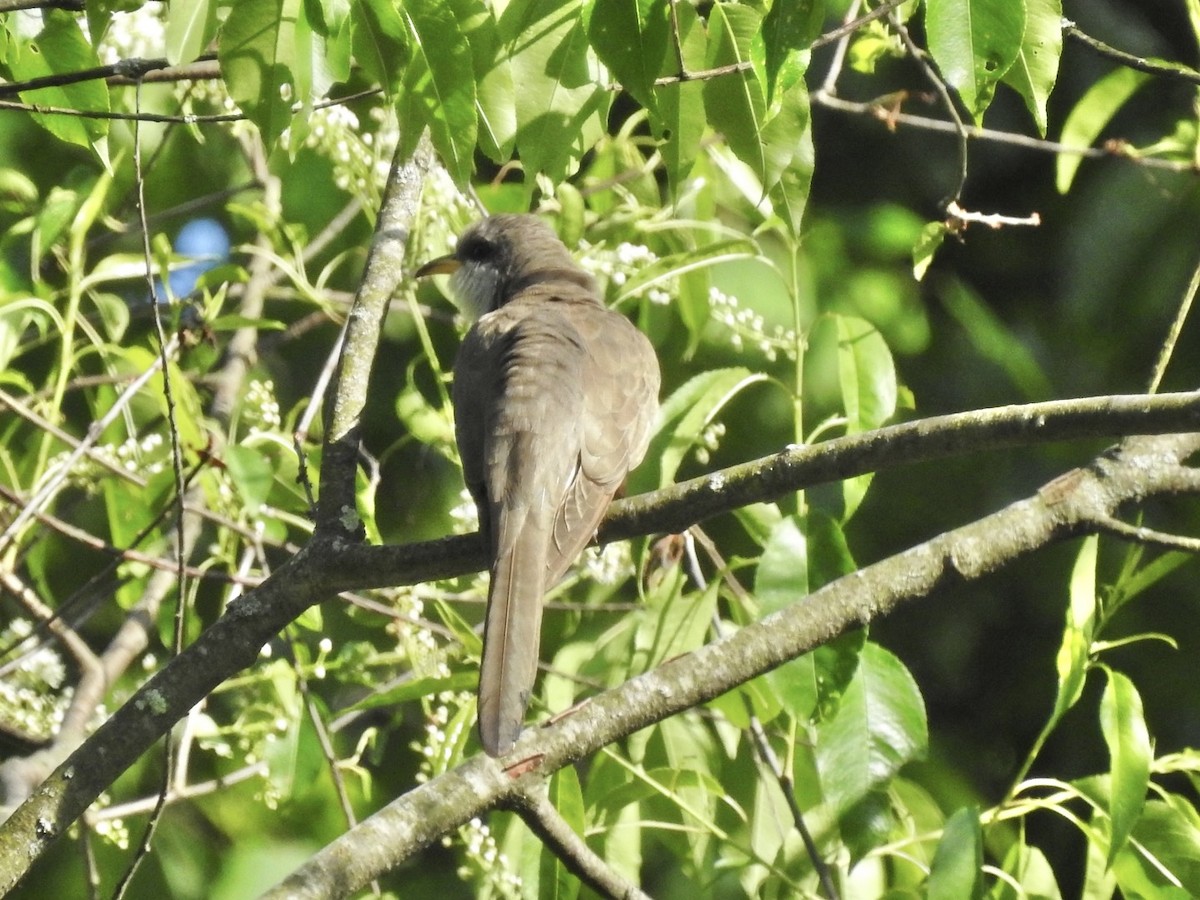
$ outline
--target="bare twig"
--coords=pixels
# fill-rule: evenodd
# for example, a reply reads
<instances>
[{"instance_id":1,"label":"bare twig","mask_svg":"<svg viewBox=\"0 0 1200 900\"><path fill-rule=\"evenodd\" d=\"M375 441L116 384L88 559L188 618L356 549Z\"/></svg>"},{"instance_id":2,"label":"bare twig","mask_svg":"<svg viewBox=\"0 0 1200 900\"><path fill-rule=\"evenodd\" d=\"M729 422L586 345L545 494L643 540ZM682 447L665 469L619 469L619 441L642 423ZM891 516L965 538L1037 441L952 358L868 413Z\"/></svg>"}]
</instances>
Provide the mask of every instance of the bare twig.
<instances>
[{"instance_id":1,"label":"bare twig","mask_svg":"<svg viewBox=\"0 0 1200 900\"><path fill-rule=\"evenodd\" d=\"M1200 553L1200 539L1172 534L1142 526L1133 525L1114 517L1098 520L1097 524L1099 530L1124 540L1144 544L1152 545L1171 550L1178 550L1193 554Z\"/></svg>"},{"instance_id":2,"label":"bare twig","mask_svg":"<svg viewBox=\"0 0 1200 900\"><path fill-rule=\"evenodd\" d=\"M1197 294L1200 289L1200 262L1194 269L1189 283L1160 351L1146 392L1152 394L1157 391L1161 383Z\"/></svg>"},{"instance_id":3,"label":"bare twig","mask_svg":"<svg viewBox=\"0 0 1200 900\"><path fill-rule=\"evenodd\" d=\"M784 796L793 820L793 824L801 838L825 896L831 900L839 900L840 894L828 864L822 856L810 831L796 797L795 785L790 773L781 764L748 697L743 694L741 698L747 716L754 745L761 762L768 770ZM686 557L691 577L702 591L708 587L695 552L695 543L700 542L717 562L726 579L736 581L706 536L698 541L698 533L702 535L698 526L685 533ZM727 632L718 614L713 614L713 632L720 639L727 637ZM744 590L739 583L737 592L744 594Z\"/></svg>"},{"instance_id":4,"label":"bare twig","mask_svg":"<svg viewBox=\"0 0 1200 900\"><path fill-rule=\"evenodd\" d=\"M176 561L175 582L176 604L174 614L173 654L178 655L182 651L187 617L187 590L186 559L190 551L184 514L185 479L169 360L166 352L167 342L161 311L161 304L151 249L145 202L140 133L140 122L135 121L133 132L136 205L141 228L146 283L150 298L155 334L157 338L163 375L163 391L175 486L175 528L172 542ZM149 855L153 838L165 807L177 760L169 731L165 743L165 756L157 802L144 828L141 839L113 892L114 900L120 900L125 894L143 860ZM140 112L142 92L140 82L135 89L135 112ZM166 578L162 570L155 573L155 578Z\"/></svg>"},{"instance_id":5,"label":"bare twig","mask_svg":"<svg viewBox=\"0 0 1200 900\"><path fill-rule=\"evenodd\" d=\"M958 140L958 152L959 168L957 185L950 198L950 202L956 201L960 198L968 176L968 136L964 124L948 87L929 59L925 51L916 44L905 25L893 11L888 13L889 24L896 31L909 54L921 69L941 100L942 105L954 126L955 133Z\"/></svg>"},{"instance_id":6,"label":"bare twig","mask_svg":"<svg viewBox=\"0 0 1200 900\"><path fill-rule=\"evenodd\" d=\"M1063 31L1066 36L1075 40L1099 54L1128 68L1193 84L1200 84L1200 72L1179 63L1166 63L1131 54L1113 47L1083 32L1072 22L1064 22Z\"/></svg>"},{"instance_id":7,"label":"bare twig","mask_svg":"<svg viewBox=\"0 0 1200 900\"><path fill-rule=\"evenodd\" d=\"M542 789L523 796L515 809L528 826L573 874L599 894L615 900L649 900L649 896L636 885L617 872L588 846L563 818Z\"/></svg>"},{"instance_id":8,"label":"bare twig","mask_svg":"<svg viewBox=\"0 0 1200 900\"><path fill-rule=\"evenodd\" d=\"M1149 157L1134 156L1116 149L1116 145L1103 148L1083 147L1030 137L1026 135L995 130L973 125L965 125L964 132L969 139L1017 146L1036 151L1062 155L1076 155L1088 158L1110 158L1124 160L1143 167L1178 172L1200 173L1200 168L1195 163ZM810 95L813 103L834 110L874 118L887 124L889 128L900 125L958 136L960 132L952 122L899 112L875 102L862 102L848 101L819 90Z\"/></svg>"}]
</instances>

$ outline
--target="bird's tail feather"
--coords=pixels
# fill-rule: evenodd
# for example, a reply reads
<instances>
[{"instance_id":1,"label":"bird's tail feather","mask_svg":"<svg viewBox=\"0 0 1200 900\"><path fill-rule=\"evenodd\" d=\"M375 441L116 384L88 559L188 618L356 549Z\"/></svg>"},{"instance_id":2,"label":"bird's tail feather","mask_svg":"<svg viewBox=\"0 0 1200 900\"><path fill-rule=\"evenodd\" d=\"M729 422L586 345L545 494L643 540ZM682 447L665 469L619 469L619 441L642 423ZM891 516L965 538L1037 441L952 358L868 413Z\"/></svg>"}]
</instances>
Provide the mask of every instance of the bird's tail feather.
<instances>
[{"instance_id":1,"label":"bird's tail feather","mask_svg":"<svg viewBox=\"0 0 1200 900\"><path fill-rule=\"evenodd\" d=\"M499 532L506 537L497 548L489 592L479 687L479 731L485 752L496 758L509 750L520 733L537 669L546 563L546 533L526 519L522 527L502 527Z\"/></svg>"}]
</instances>

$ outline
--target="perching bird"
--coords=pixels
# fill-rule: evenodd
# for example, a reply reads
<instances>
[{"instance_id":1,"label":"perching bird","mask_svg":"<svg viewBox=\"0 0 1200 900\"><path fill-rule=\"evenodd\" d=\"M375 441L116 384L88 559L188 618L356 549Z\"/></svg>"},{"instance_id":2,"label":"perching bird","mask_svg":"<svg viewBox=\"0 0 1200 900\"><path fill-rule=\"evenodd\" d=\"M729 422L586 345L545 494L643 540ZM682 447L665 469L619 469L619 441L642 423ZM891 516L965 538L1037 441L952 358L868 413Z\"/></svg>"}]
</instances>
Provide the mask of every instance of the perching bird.
<instances>
[{"instance_id":1,"label":"perching bird","mask_svg":"<svg viewBox=\"0 0 1200 900\"><path fill-rule=\"evenodd\" d=\"M613 496L645 454L657 405L661 371L650 343L626 318L602 305L593 282L547 225L533 215L494 215L464 231L454 253L421 266L416 276L452 272L451 287L467 311L479 317L465 336L455 361L453 393L457 437L466 483L478 506L481 531L490 542L491 574L479 687L479 729L484 750L493 757L505 754L519 736L537 669L543 594L560 579L592 537Z\"/></svg>"}]
</instances>

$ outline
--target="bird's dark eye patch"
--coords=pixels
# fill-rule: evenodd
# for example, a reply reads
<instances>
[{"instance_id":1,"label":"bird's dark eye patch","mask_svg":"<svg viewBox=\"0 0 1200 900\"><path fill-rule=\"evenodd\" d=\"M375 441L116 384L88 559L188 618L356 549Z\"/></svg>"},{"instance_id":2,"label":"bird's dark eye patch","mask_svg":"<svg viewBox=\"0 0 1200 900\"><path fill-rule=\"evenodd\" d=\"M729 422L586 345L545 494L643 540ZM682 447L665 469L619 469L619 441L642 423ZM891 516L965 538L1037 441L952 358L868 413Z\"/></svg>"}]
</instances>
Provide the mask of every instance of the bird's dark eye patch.
<instances>
[{"instance_id":1,"label":"bird's dark eye patch","mask_svg":"<svg viewBox=\"0 0 1200 900\"><path fill-rule=\"evenodd\" d=\"M474 235L468 237L462 242L457 254L460 259L465 262L481 262L495 257L497 249L494 243L480 236Z\"/></svg>"}]
</instances>

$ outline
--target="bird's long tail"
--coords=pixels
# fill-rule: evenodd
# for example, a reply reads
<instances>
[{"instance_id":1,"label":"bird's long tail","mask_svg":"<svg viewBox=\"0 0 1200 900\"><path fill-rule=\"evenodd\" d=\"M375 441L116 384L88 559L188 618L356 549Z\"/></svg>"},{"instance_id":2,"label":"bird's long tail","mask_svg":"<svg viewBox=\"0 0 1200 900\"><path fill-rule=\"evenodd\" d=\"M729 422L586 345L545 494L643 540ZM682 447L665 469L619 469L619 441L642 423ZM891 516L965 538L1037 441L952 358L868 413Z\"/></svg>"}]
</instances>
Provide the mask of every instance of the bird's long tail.
<instances>
[{"instance_id":1,"label":"bird's long tail","mask_svg":"<svg viewBox=\"0 0 1200 900\"><path fill-rule=\"evenodd\" d=\"M495 560L493 567L486 618L478 697L479 729L484 751L495 758L510 750L520 733L537 669L542 611L542 598L545 588L547 531L531 520L538 516L524 516L508 511L499 525Z\"/></svg>"}]
</instances>

